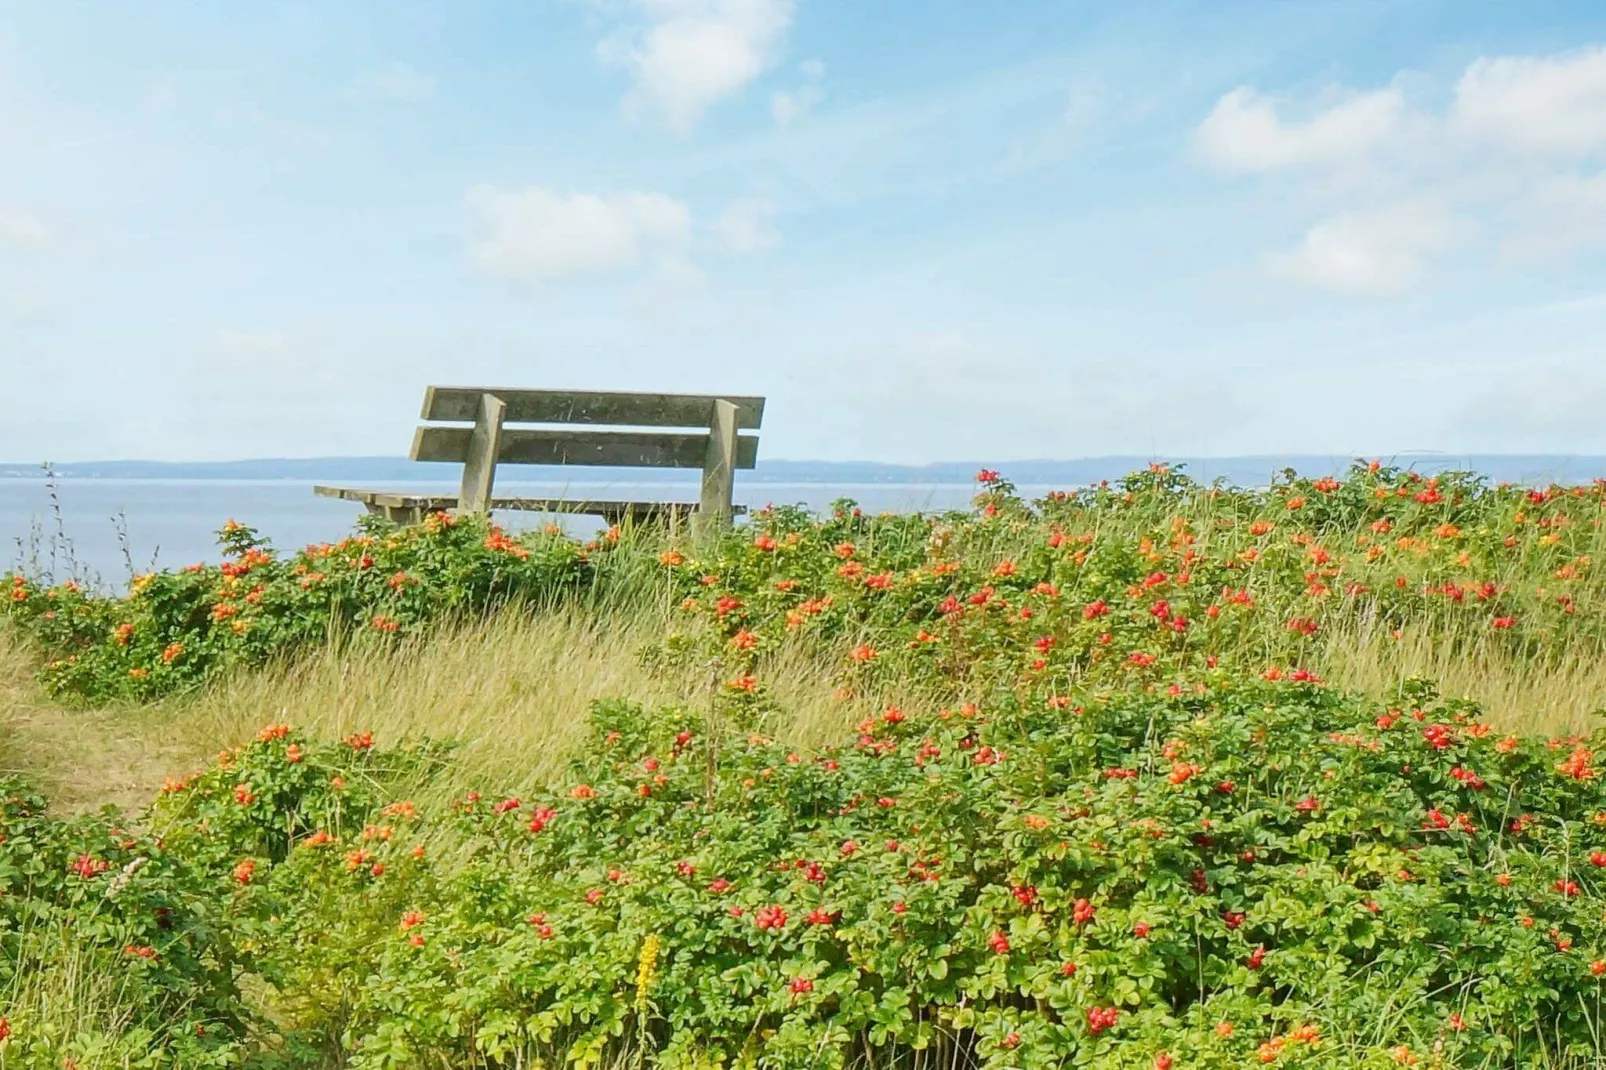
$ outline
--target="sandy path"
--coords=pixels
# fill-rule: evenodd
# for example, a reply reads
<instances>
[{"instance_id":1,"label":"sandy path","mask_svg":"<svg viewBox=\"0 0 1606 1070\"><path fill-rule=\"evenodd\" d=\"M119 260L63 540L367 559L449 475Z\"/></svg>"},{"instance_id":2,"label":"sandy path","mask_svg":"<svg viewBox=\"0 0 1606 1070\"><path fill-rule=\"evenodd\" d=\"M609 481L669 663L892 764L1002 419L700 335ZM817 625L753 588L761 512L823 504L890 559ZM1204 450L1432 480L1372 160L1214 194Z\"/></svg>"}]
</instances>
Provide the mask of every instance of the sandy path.
<instances>
[{"instance_id":1,"label":"sandy path","mask_svg":"<svg viewBox=\"0 0 1606 1070\"><path fill-rule=\"evenodd\" d=\"M0 637L0 773L21 774L49 795L55 808L65 813L92 810L108 803L134 810L149 802L166 777L182 770L194 762L193 745L161 740L159 731L116 709L69 709L54 702L34 683L34 662L26 653Z\"/></svg>"}]
</instances>

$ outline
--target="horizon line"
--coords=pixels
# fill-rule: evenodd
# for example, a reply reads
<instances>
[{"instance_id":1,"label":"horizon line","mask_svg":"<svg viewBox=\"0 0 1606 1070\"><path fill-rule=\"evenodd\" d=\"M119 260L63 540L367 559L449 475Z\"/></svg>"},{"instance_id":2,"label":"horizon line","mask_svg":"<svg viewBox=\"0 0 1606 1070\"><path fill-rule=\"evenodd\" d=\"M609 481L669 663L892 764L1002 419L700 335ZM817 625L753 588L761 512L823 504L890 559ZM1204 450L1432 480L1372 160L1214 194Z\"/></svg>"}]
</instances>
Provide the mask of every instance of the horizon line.
<instances>
[{"instance_id":1,"label":"horizon line","mask_svg":"<svg viewBox=\"0 0 1606 1070\"><path fill-rule=\"evenodd\" d=\"M871 465L896 468L926 468L963 465L1062 464L1133 460L1154 463L1185 463L1193 461L1249 461L1306 458L1334 459L1342 457L1359 461L1386 460L1393 458L1466 458L1606 460L1606 453L1476 450L1459 451L1416 449L1365 453L1306 450L1299 451L1207 454L1117 453L1063 457L1040 456L1005 459L957 458L915 462L870 459L760 458L756 464L823 465ZM0 470L106 465L166 467L183 466L223 466L261 464L305 464L331 462L377 462L450 465L455 462L415 461L403 455L378 454L328 455L304 456L265 456L223 459L92 458L76 460L0 461ZM552 465L520 465L516 467L587 467Z\"/></svg>"}]
</instances>

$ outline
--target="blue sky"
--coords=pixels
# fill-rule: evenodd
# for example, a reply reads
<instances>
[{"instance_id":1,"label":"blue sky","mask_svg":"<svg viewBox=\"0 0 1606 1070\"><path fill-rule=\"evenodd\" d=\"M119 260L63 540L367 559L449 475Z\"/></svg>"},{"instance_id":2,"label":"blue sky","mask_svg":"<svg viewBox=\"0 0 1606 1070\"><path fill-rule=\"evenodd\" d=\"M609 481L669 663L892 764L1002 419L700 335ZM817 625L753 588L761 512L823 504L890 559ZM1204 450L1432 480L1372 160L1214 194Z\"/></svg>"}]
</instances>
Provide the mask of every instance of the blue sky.
<instances>
[{"instance_id":1,"label":"blue sky","mask_svg":"<svg viewBox=\"0 0 1606 1070\"><path fill-rule=\"evenodd\" d=\"M0 461L404 453L427 383L766 394L764 457L905 461L1318 451L1369 455L1415 449L1606 453L1606 4L1550 2L1080 3L1027 0L565 0L231 4L34 1L0 7Z\"/></svg>"}]
</instances>

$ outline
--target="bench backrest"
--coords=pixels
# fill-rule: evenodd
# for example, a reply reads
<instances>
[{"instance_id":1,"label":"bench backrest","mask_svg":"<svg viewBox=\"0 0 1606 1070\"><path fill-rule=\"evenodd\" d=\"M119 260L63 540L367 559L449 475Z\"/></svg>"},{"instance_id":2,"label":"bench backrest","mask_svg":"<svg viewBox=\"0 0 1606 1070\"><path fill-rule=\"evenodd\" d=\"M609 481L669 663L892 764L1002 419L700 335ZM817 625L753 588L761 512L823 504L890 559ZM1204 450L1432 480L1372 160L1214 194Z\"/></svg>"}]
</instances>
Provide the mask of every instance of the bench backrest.
<instances>
[{"instance_id":1,"label":"bench backrest","mask_svg":"<svg viewBox=\"0 0 1606 1070\"><path fill-rule=\"evenodd\" d=\"M410 455L414 461L458 462L464 464L459 510L484 512L488 507L495 469L498 463L524 464L699 468L704 471L699 511L731 514L732 471L756 466L758 435L739 433L759 428L765 403L763 397L556 391L434 386L427 388L421 414L425 421L456 422L459 426L421 426L416 431ZM579 430L567 425L554 428L506 428L510 424L603 425L618 428L677 428L682 430Z\"/></svg>"}]
</instances>

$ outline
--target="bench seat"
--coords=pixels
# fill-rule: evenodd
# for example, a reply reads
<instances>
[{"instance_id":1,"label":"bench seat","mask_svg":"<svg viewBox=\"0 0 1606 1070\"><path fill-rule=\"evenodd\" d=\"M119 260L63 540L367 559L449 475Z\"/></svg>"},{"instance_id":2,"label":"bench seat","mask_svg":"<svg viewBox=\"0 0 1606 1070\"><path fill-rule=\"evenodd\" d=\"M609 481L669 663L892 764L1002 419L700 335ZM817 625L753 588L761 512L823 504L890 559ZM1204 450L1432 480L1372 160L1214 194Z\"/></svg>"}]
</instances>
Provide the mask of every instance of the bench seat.
<instances>
[{"instance_id":1,"label":"bench seat","mask_svg":"<svg viewBox=\"0 0 1606 1070\"><path fill-rule=\"evenodd\" d=\"M489 503L489 509L600 516L607 523L642 522L656 518L683 519L697 511L698 502L527 498L523 497L493 497ZM313 492L318 495L362 504L368 511L401 523L417 523L431 513L457 509L460 496L453 494L424 494L316 485ZM745 506L731 506L734 514L746 513Z\"/></svg>"}]
</instances>

